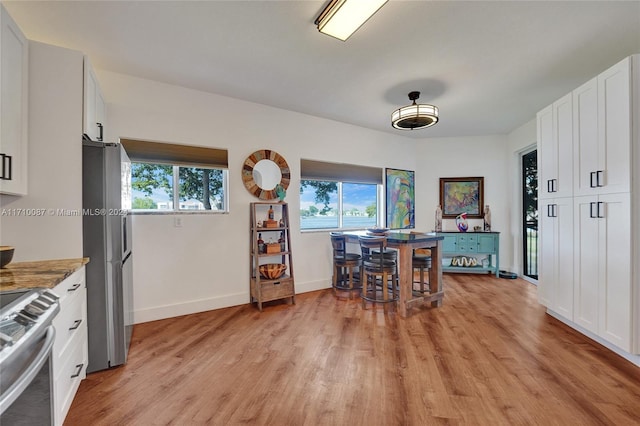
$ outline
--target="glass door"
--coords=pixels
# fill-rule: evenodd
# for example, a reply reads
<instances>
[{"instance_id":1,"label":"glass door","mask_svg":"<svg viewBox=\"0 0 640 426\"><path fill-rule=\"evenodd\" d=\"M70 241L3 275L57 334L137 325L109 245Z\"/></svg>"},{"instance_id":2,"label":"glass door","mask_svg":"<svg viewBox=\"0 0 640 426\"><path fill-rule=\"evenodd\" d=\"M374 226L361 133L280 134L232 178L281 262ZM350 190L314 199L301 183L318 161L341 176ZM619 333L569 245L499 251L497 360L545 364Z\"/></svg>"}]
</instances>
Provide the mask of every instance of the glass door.
<instances>
[{"instance_id":1,"label":"glass door","mask_svg":"<svg viewBox=\"0 0 640 426\"><path fill-rule=\"evenodd\" d=\"M527 153L522 156L522 171L523 217L523 264L523 275L537 280L538 276L538 262L537 258L538 246L538 184L537 161L537 149Z\"/></svg>"}]
</instances>

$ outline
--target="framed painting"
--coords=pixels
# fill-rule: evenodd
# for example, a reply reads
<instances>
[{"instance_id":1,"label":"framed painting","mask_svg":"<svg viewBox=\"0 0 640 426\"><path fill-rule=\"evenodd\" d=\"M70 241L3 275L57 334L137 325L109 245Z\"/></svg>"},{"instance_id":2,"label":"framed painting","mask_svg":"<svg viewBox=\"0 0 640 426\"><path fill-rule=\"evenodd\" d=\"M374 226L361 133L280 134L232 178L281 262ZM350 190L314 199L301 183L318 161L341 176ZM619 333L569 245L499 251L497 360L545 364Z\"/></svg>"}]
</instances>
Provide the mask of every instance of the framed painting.
<instances>
[{"instance_id":1,"label":"framed painting","mask_svg":"<svg viewBox=\"0 0 640 426\"><path fill-rule=\"evenodd\" d=\"M415 227L415 171L410 171L386 168L385 173L386 226L388 229L410 229Z\"/></svg>"},{"instance_id":2,"label":"framed painting","mask_svg":"<svg viewBox=\"0 0 640 426\"><path fill-rule=\"evenodd\" d=\"M459 177L457 178L440 178L440 202L443 218L454 218L462 213L466 213L468 218L483 218L484 192L484 177Z\"/></svg>"}]
</instances>

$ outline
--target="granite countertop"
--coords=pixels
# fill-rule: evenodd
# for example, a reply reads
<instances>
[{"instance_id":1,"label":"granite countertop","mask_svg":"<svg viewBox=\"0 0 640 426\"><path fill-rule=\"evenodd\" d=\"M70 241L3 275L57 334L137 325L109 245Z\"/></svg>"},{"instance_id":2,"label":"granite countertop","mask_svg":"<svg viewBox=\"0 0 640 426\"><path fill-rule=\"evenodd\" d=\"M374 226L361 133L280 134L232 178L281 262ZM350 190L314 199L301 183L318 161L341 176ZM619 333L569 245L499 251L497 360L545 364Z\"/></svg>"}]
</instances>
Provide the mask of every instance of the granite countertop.
<instances>
[{"instance_id":1,"label":"granite countertop","mask_svg":"<svg viewBox=\"0 0 640 426\"><path fill-rule=\"evenodd\" d=\"M35 261L10 263L4 268L0 269L0 291L6 291L19 290L33 288L53 288L76 271L89 262L89 258L77 258L73 259L66 259Z\"/></svg>"}]
</instances>

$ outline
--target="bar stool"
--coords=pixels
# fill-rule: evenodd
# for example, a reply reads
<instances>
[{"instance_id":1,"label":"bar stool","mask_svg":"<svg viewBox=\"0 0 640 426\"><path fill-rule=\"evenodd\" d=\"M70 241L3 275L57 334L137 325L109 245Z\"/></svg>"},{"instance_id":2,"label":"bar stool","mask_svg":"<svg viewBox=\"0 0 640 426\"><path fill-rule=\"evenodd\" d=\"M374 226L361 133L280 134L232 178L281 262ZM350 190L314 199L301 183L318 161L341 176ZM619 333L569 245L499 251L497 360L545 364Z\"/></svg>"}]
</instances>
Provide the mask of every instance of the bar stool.
<instances>
[{"instance_id":1,"label":"bar stool","mask_svg":"<svg viewBox=\"0 0 640 426\"><path fill-rule=\"evenodd\" d=\"M386 237L372 236L360 236L359 241L362 253L361 286L362 286L361 295L363 308L366 308L366 302L379 303L388 303L397 301L399 294L399 286L397 262L390 260L386 255L387 241ZM391 285L388 284L391 278Z\"/></svg>"},{"instance_id":2,"label":"bar stool","mask_svg":"<svg viewBox=\"0 0 640 426\"><path fill-rule=\"evenodd\" d=\"M348 253L346 249L346 237L339 233L330 233L333 250L333 270L332 285L335 290L342 290L351 291L360 289L359 281L354 276L354 272L359 272L362 265L362 258L360 254L354 253Z\"/></svg>"},{"instance_id":3,"label":"bar stool","mask_svg":"<svg viewBox=\"0 0 640 426\"><path fill-rule=\"evenodd\" d=\"M414 274L417 269L419 273L419 280L415 281L415 274L413 277L413 284L419 284L419 288L417 291L414 286L413 292L423 296L430 293L429 282L425 279L425 275L428 277L432 262L430 254L430 250L426 249L415 249L412 258L412 266Z\"/></svg>"},{"instance_id":4,"label":"bar stool","mask_svg":"<svg viewBox=\"0 0 640 426\"><path fill-rule=\"evenodd\" d=\"M430 294L429 282L425 278L425 274L427 277L432 265L431 256L431 249L414 249L412 259L412 276L413 284L419 284L419 289L416 289L413 285L413 293L418 296L422 296ZM415 275L416 269L419 273L419 280L415 281ZM411 234L422 234L422 232L411 231Z\"/></svg>"}]
</instances>

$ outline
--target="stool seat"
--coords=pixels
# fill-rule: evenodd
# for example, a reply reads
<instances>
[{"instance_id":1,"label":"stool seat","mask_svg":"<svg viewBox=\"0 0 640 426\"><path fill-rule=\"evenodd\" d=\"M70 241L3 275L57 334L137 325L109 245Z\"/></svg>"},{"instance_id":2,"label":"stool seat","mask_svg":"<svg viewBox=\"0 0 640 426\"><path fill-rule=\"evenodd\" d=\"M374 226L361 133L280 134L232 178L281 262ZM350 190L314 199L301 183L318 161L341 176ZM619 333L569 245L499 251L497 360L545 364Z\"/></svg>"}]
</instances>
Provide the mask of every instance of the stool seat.
<instances>
[{"instance_id":1,"label":"stool seat","mask_svg":"<svg viewBox=\"0 0 640 426\"><path fill-rule=\"evenodd\" d=\"M431 257L429 256L415 255L412 258L412 263L414 268L422 267L430 269L431 267Z\"/></svg>"},{"instance_id":2,"label":"stool seat","mask_svg":"<svg viewBox=\"0 0 640 426\"><path fill-rule=\"evenodd\" d=\"M332 287L336 290L344 290L348 291L360 289L360 281L353 276L356 274L360 275L359 272L362 267L362 256L357 253L349 253L346 249L346 237L340 233L330 233L333 250L333 264Z\"/></svg>"},{"instance_id":3,"label":"stool seat","mask_svg":"<svg viewBox=\"0 0 640 426\"><path fill-rule=\"evenodd\" d=\"M383 236L379 237L359 237L362 254L361 285L361 295L363 308L366 308L366 302L379 303L389 303L397 301L399 294L397 259L397 251L393 250L388 250L386 246L387 242L386 237ZM389 279L392 281L389 286Z\"/></svg>"},{"instance_id":4,"label":"stool seat","mask_svg":"<svg viewBox=\"0 0 640 426\"><path fill-rule=\"evenodd\" d=\"M412 267L413 271L418 270L419 272L419 281L412 280L414 284L419 284L419 289L414 289L413 291L417 296L423 296L431 293L430 292L428 282L425 278L425 271L428 277L428 272L432 266L432 261L431 256L419 255L414 254L412 258Z\"/></svg>"}]
</instances>

